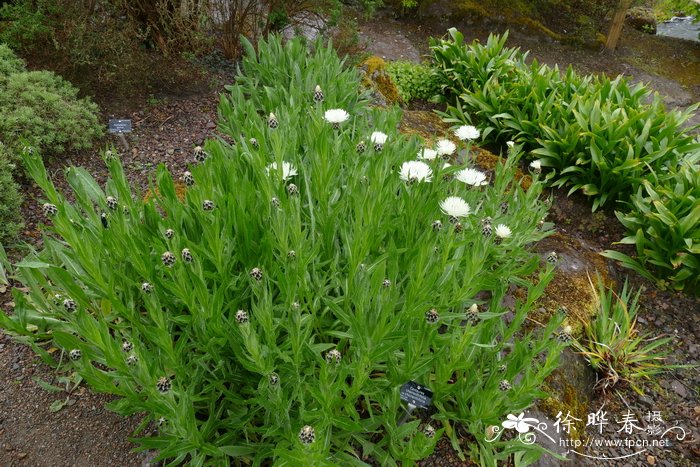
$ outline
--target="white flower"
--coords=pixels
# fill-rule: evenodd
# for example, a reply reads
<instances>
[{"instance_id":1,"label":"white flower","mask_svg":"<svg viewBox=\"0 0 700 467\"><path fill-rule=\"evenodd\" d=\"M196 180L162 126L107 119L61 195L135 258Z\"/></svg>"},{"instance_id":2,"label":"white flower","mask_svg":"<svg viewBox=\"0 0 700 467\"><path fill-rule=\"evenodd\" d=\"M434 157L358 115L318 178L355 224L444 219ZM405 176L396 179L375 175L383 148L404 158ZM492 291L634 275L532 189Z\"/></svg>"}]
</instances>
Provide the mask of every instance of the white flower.
<instances>
[{"instance_id":1,"label":"white flower","mask_svg":"<svg viewBox=\"0 0 700 467\"><path fill-rule=\"evenodd\" d=\"M418 159L427 160L432 160L436 159L437 155L437 151L427 148L423 148L422 150L418 152Z\"/></svg>"},{"instance_id":2,"label":"white flower","mask_svg":"<svg viewBox=\"0 0 700 467\"><path fill-rule=\"evenodd\" d=\"M514 141L508 141L506 144L509 149L513 149L515 145Z\"/></svg>"},{"instance_id":3,"label":"white flower","mask_svg":"<svg viewBox=\"0 0 700 467\"><path fill-rule=\"evenodd\" d=\"M403 163L400 170L400 178L405 181L410 182L431 182L432 178L432 170L426 163L419 161L409 161Z\"/></svg>"},{"instance_id":4,"label":"white flower","mask_svg":"<svg viewBox=\"0 0 700 467\"><path fill-rule=\"evenodd\" d=\"M286 161L283 161L282 166L282 176L284 181L286 181L293 176L297 175L297 169L290 163ZM276 161L266 166L266 171L269 176L271 171L276 171L278 170Z\"/></svg>"},{"instance_id":5,"label":"white flower","mask_svg":"<svg viewBox=\"0 0 700 467\"><path fill-rule=\"evenodd\" d=\"M456 145L451 141L446 139L442 139L437 142L436 146L437 154L441 156L446 155L450 155L454 153L456 149Z\"/></svg>"},{"instance_id":6,"label":"white flower","mask_svg":"<svg viewBox=\"0 0 700 467\"><path fill-rule=\"evenodd\" d=\"M520 413L517 417L511 414L507 415L507 421L502 422L502 426L507 429L511 429L515 428L519 433L527 433L531 427L536 427L539 422L537 419L531 418L524 418L524 413Z\"/></svg>"},{"instance_id":7,"label":"white flower","mask_svg":"<svg viewBox=\"0 0 700 467\"><path fill-rule=\"evenodd\" d=\"M331 109L326 111L324 117L327 122L334 124L339 124L348 120L349 116L348 112L342 109Z\"/></svg>"},{"instance_id":8,"label":"white flower","mask_svg":"<svg viewBox=\"0 0 700 467\"><path fill-rule=\"evenodd\" d=\"M466 201L459 197L452 196L447 198L440 203L441 210L448 216L457 217L466 217L471 213L471 209L469 205Z\"/></svg>"},{"instance_id":9,"label":"white flower","mask_svg":"<svg viewBox=\"0 0 700 467\"><path fill-rule=\"evenodd\" d=\"M512 233L511 229L507 226L503 224L500 224L496 226L495 231L495 235L501 238L508 238L510 237Z\"/></svg>"},{"instance_id":10,"label":"white flower","mask_svg":"<svg viewBox=\"0 0 700 467\"><path fill-rule=\"evenodd\" d=\"M536 160L535 160L530 163L530 167L536 171L540 171L541 169L541 161L542 160L538 159Z\"/></svg>"},{"instance_id":11,"label":"white flower","mask_svg":"<svg viewBox=\"0 0 700 467\"><path fill-rule=\"evenodd\" d=\"M375 132L372 133L370 138L371 142L376 144L383 145L386 141L388 137L385 133L375 131Z\"/></svg>"},{"instance_id":12,"label":"white flower","mask_svg":"<svg viewBox=\"0 0 700 467\"><path fill-rule=\"evenodd\" d=\"M469 185L478 186L487 185L486 174L477 170L470 168L466 168L459 171L454 175L458 180Z\"/></svg>"},{"instance_id":13,"label":"white flower","mask_svg":"<svg viewBox=\"0 0 700 467\"><path fill-rule=\"evenodd\" d=\"M463 125L458 128L454 132L455 136L460 140L464 141L465 140L474 140L480 138L480 131L476 127L469 125Z\"/></svg>"}]
</instances>

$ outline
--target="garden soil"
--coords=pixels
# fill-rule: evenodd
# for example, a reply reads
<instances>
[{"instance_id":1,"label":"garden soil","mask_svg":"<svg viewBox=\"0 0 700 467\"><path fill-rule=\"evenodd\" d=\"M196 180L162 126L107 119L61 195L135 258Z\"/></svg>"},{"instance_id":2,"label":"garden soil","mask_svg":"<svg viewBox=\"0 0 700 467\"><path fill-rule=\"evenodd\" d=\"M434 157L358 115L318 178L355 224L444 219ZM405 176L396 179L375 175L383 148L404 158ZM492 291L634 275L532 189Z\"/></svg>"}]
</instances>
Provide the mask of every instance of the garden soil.
<instances>
[{"instance_id":1,"label":"garden soil","mask_svg":"<svg viewBox=\"0 0 700 467\"><path fill-rule=\"evenodd\" d=\"M133 451L136 446L128 440L141 422L141 416L122 418L104 407L111 397L93 393L83 385L71 391L50 392L42 388L41 381L65 388L60 374L40 361L29 348L0 333L0 467L23 466L130 466L149 465L154 453ZM133 119L133 132L128 135L129 149L119 148L119 141L106 138L103 144L111 143L117 146L130 179L144 192L148 190L148 179L157 163L163 162L177 175L191 162L191 148L216 132L216 107L221 84L195 94L179 94L174 90L160 90L151 103L99 100L105 120L110 116ZM663 95L670 106L684 107L700 100L700 73L689 73L688 68L700 67L700 46L625 30L619 50L613 54L559 43L548 38L516 29L511 31L509 43L532 51L530 57L565 68L570 64L582 72L622 73L649 84ZM586 409L593 412L604 404L608 412L620 416L628 410L638 414L659 410L665 419L685 428L687 435L667 449L651 448L641 455L621 460L593 461L577 458L569 465L658 465L666 467L700 465L700 373L697 367L668 373L658 378L660 388L640 396L627 388L593 395ZM700 302L691 296L662 291L628 271L607 262L606 267L618 282L628 274L635 285L645 287L639 319L640 330L657 336L673 336L671 362L698 365L700 353ZM382 14L370 21L360 20L361 38L370 53L393 59L418 59L427 52L427 36L444 34L448 26L458 26L468 39L485 39L489 32L502 32L508 25L491 22L449 23L439 18L397 20ZM560 234L575 239L594 253L609 248L624 233L610 210L592 214L585 199L555 190L551 192L554 201L549 220L554 221ZM70 164L83 166L102 183L106 180L106 171L97 150L71 154L67 159L48 161L48 168L60 190L67 190L62 168ZM40 226L44 221L38 189L26 180L22 183L26 199L22 209L26 224L21 241L41 247ZM469 464L460 460L448 442L442 439L434 456L422 462L422 466L460 466ZM10 290L0 289L0 306L11 313L13 306ZM630 452L622 448L605 448L595 455L620 458ZM226 83L232 77L229 69L212 72L213 83ZM19 248L8 245L13 260L19 260ZM558 461L547 460L540 465L558 465Z\"/></svg>"}]
</instances>

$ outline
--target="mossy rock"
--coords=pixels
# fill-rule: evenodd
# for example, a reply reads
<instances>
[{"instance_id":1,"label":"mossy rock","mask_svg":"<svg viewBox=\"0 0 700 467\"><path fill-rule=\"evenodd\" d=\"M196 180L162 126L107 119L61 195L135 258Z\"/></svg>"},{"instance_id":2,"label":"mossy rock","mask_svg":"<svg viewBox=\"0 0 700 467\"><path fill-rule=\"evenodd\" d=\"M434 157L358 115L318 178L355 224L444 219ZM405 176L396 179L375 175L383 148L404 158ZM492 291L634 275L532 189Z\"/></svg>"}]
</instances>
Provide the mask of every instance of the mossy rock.
<instances>
[{"instance_id":1,"label":"mossy rock","mask_svg":"<svg viewBox=\"0 0 700 467\"><path fill-rule=\"evenodd\" d=\"M554 277L547 287L543 296L539 301L540 309L533 316L538 322L545 322L557 311L565 311L566 315L565 325L571 326L573 335L580 336L584 326L588 324L596 314L598 306L594 287L596 283L596 275L600 275L601 279L607 284L612 284L605 259L596 251L579 240L562 233L558 232L536 244L536 250L544 256L553 250L558 256L557 269Z\"/></svg>"},{"instance_id":2,"label":"mossy rock","mask_svg":"<svg viewBox=\"0 0 700 467\"><path fill-rule=\"evenodd\" d=\"M629 9L626 15L626 24L627 24L640 31L650 34L656 34L657 30L657 24L654 12L651 8L639 7L634 7Z\"/></svg>"},{"instance_id":3,"label":"mossy rock","mask_svg":"<svg viewBox=\"0 0 700 467\"><path fill-rule=\"evenodd\" d=\"M381 57L373 56L367 59L359 65L362 78L362 83L365 87L373 90L373 97L375 105L383 106L403 103L397 88L386 70L386 63Z\"/></svg>"}]
</instances>

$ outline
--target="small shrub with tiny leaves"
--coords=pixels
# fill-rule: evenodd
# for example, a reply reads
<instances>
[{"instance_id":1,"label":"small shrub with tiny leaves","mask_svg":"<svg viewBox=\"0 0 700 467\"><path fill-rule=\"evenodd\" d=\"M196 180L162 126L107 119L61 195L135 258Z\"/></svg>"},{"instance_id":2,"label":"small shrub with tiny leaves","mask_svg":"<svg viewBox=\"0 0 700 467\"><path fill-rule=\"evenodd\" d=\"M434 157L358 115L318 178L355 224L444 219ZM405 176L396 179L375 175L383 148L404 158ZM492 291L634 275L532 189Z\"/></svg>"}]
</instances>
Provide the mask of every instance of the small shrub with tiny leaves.
<instances>
[{"instance_id":1,"label":"small shrub with tiny leaves","mask_svg":"<svg viewBox=\"0 0 700 467\"><path fill-rule=\"evenodd\" d=\"M13 177L13 173L15 169L15 164L10 159L7 148L0 142L0 242L7 244L14 239L22 226L20 208L22 201L18 186Z\"/></svg>"},{"instance_id":2,"label":"small shrub with tiny leaves","mask_svg":"<svg viewBox=\"0 0 700 467\"><path fill-rule=\"evenodd\" d=\"M387 72L396 86L402 100L407 103L415 99L428 100L432 100L441 93L442 87L441 77L431 65L427 64L418 64L406 61L395 61L387 63L386 68Z\"/></svg>"},{"instance_id":3,"label":"small shrub with tiny leaves","mask_svg":"<svg viewBox=\"0 0 700 467\"><path fill-rule=\"evenodd\" d=\"M15 291L13 316L0 315L0 327L29 341L48 361L51 357L37 341L49 339L68 352L79 349L81 358L69 362L94 390L115 395L110 408L125 415L143 412L158 433L137 439L143 449L153 449L171 465L368 465L407 465L429 456L442 436L448 436L461 455L494 464L514 458L531 463L544 450L509 438L487 443L487 428L525 409L543 394L538 387L555 368L562 346L556 337L559 321L526 328L522 325L551 278L554 268L526 248L549 234L550 225L538 225L548 209L537 177L526 191L516 180L517 154L495 167L488 184L474 188L446 175L461 168L414 161L422 142L396 133L400 110L369 107L355 69L345 68L331 47L316 42L311 53L301 41L272 38L248 49L235 83L221 98L218 127L230 138L207 140L205 161L169 171L162 165L156 173L154 195L146 201L131 188L118 158L106 159L111 178L101 187L83 168L71 168L66 175L76 201L72 203L55 188L38 156L23 155L30 173L56 211L50 219L44 249L15 266L28 292ZM402 420L406 407L399 390L410 380L432 389L434 410ZM512 230L499 245L481 233L480 219L487 216ZM177 195L175 181L187 170L195 180L181 200ZM328 109L345 109L349 118L331 122L325 118ZM474 440L463 453L458 433L466 433ZM479 319L467 325L466 314L475 303ZM117 209L108 209L107 196L117 199ZM368 142L365 152L355 150L360 139ZM202 209L205 199L213 201L213 210ZM325 99L313 99L318 85ZM419 172L404 170L407 161Z\"/></svg>"},{"instance_id":4,"label":"small shrub with tiny leaves","mask_svg":"<svg viewBox=\"0 0 700 467\"><path fill-rule=\"evenodd\" d=\"M98 121L98 107L88 98L79 98L77 89L58 75L48 71L24 71L22 63L4 46L0 46L0 139L9 147L18 149L25 144L31 145L36 150L46 155L60 154L67 150L88 148L103 131Z\"/></svg>"}]
</instances>

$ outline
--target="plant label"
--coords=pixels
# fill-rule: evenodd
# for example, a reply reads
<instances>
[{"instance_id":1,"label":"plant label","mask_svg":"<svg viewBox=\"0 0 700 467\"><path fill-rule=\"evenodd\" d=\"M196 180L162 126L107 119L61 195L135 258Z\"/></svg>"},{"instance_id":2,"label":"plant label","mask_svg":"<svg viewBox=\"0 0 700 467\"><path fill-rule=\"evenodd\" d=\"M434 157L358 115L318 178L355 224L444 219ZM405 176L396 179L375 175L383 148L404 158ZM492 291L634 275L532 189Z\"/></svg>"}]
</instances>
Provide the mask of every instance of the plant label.
<instances>
[{"instance_id":1,"label":"plant label","mask_svg":"<svg viewBox=\"0 0 700 467\"><path fill-rule=\"evenodd\" d=\"M409 404L409 406L413 406L417 408L427 408L431 405L433 392L427 388L413 381L409 381L402 386L400 390L400 396L403 401Z\"/></svg>"},{"instance_id":2,"label":"plant label","mask_svg":"<svg viewBox=\"0 0 700 467\"><path fill-rule=\"evenodd\" d=\"M132 123L130 119L109 119L109 133L127 133L132 131Z\"/></svg>"}]
</instances>

